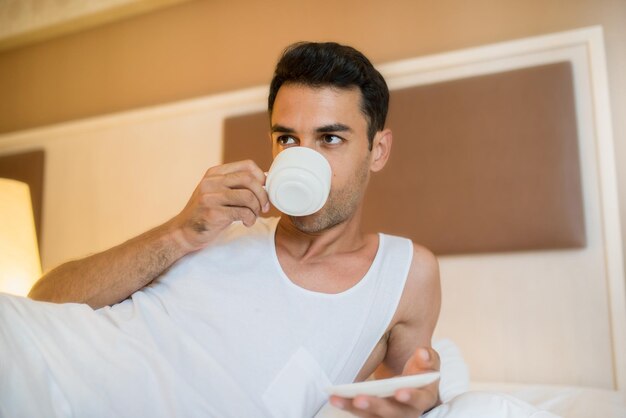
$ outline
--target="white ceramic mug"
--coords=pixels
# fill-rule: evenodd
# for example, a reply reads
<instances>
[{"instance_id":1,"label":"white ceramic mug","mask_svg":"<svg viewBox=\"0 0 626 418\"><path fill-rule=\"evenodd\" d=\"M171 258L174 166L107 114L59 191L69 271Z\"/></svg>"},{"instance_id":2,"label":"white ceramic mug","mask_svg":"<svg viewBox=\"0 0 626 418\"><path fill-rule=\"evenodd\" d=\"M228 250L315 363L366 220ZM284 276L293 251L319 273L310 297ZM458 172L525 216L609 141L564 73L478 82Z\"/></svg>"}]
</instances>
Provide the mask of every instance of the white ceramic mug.
<instances>
[{"instance_id":1,"label":"white ceramic mug","mask_svg":"<svg viewBox=\"0 0 626 418\"><path fill-rule=\"evenodd\" d=\"M279 153L274 160L267 175L266 187L271 203L280 211L291 216L307 216L320 210L324 205L329 195L331 182L331 168L326 158L319 153L309 148L297 146L288 148Z\"/></svg>"}]
</instances>

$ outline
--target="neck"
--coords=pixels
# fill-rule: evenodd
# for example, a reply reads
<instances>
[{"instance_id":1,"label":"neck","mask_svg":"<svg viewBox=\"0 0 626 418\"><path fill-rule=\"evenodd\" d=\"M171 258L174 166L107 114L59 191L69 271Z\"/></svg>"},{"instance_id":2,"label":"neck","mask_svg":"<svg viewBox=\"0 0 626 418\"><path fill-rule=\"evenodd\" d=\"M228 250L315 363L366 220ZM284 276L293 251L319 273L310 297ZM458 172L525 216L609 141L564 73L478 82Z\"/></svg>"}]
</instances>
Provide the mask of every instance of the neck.
<instances>
[{"instance_id":1,"label":"neck","mask_svg":"<svg viewBox=\"0 0 626 418\"><path fill-rule=\"evenodd\" d=\"M360 209L348 219L341 223L327 229L313 233L305 232L298 229L292 222L289 217L283 216L279 221L276 232L276 246L289 253L290 255L303 261L312 260L323 257L327 255L354 251L365 245L365 237L360 227L361 219L361 211Z\"/></svg>"}]
</instances>

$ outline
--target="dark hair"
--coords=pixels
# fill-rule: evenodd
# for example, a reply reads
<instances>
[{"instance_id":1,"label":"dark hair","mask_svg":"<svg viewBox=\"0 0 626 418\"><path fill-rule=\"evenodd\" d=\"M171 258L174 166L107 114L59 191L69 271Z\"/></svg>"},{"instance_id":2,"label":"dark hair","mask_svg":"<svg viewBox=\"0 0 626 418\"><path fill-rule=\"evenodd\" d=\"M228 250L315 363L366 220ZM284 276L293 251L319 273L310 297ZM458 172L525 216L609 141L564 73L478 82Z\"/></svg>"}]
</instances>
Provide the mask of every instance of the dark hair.
<instances>
[{"instance_id":1,"label":"dark hair","mask_svg":"<svg viewBox=\"0 0 626 418\"><path fill-rule=\"evenodd\" d=\"M351 47L332 42L325 43L299 42L287 47L277 65L270 86L268 101L268 109L271 118L273 107L279 88L285 83L301 84L313 87L319 87L330 86L344 89L358 87L361 93L361 109L368 121L368 137L370 151L376 132L384 129L387 114L389 98L389 92L386 82L382 76L362 53Z\"/></svg>"}]
</instances>

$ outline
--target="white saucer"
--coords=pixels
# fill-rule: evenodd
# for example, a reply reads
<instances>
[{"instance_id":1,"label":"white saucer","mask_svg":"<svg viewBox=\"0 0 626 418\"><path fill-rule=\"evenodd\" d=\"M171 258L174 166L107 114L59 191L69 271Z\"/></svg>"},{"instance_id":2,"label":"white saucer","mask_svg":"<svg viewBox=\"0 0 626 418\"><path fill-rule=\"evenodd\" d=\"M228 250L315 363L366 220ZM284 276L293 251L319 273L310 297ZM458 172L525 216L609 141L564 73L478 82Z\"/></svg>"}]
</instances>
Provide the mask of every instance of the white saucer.
<instances>
[{"instance_id":1,"label":"white saucer","mask_svg":"<svg viewBox=\"0 0 626 418\"><path fill-rule=\"evenodd\" d=\"M384 397L393 396L396 390L404 388L420 388L436 381L440 376L440 372L430 372L421 374L405 376L361 382L356 383L332 386L325 389L327 393L347 398L353 398L359 395L366 395Z\"/></svg>"}]
</instances>

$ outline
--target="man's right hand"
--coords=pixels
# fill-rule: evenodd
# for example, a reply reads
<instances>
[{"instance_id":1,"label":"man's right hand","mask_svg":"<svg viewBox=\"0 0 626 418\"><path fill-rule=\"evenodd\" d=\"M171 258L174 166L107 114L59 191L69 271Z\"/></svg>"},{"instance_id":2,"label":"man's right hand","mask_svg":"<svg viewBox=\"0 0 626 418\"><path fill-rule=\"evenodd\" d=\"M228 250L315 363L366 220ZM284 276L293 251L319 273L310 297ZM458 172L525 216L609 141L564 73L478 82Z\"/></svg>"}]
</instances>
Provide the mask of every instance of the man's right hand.
<instances>
[{"instance_id":1,"label":"man's right hand","mask_svg":"<svg viewBox=\"0 0 626 418\"><path fill-rule=\"evenodd\" d=\"M68 262L49 272L34 285L29 294L32 299L56 302L81 302L97 308L119 302L150 283L177 260L191 252L205 247L224 229L234 221L241 221L248 226L253 225L260 213L269 210L269 198L263 187L265 180L264 172L252 161L242 161L212 168L208 170L182 211L168 222L110 249L79 260Z\"/></svg>"},{"instance_id":2,"label":"man's right hand","mask_svg":"<svg viewBox=\"0 0 626 418\"><path fill-rule=\"evenodd\" d=\"M194 251L202 248L209 244L219 233L233 222L242 221L245 226L252 226L260 214L268 211L270 206L268 195L263 187L265 183L265 174L253 161L248 160L216 166L208 170L196 188L184 209L172 221L175 231L175 237L187 250Z\"/></svg>"}]
</instances>

